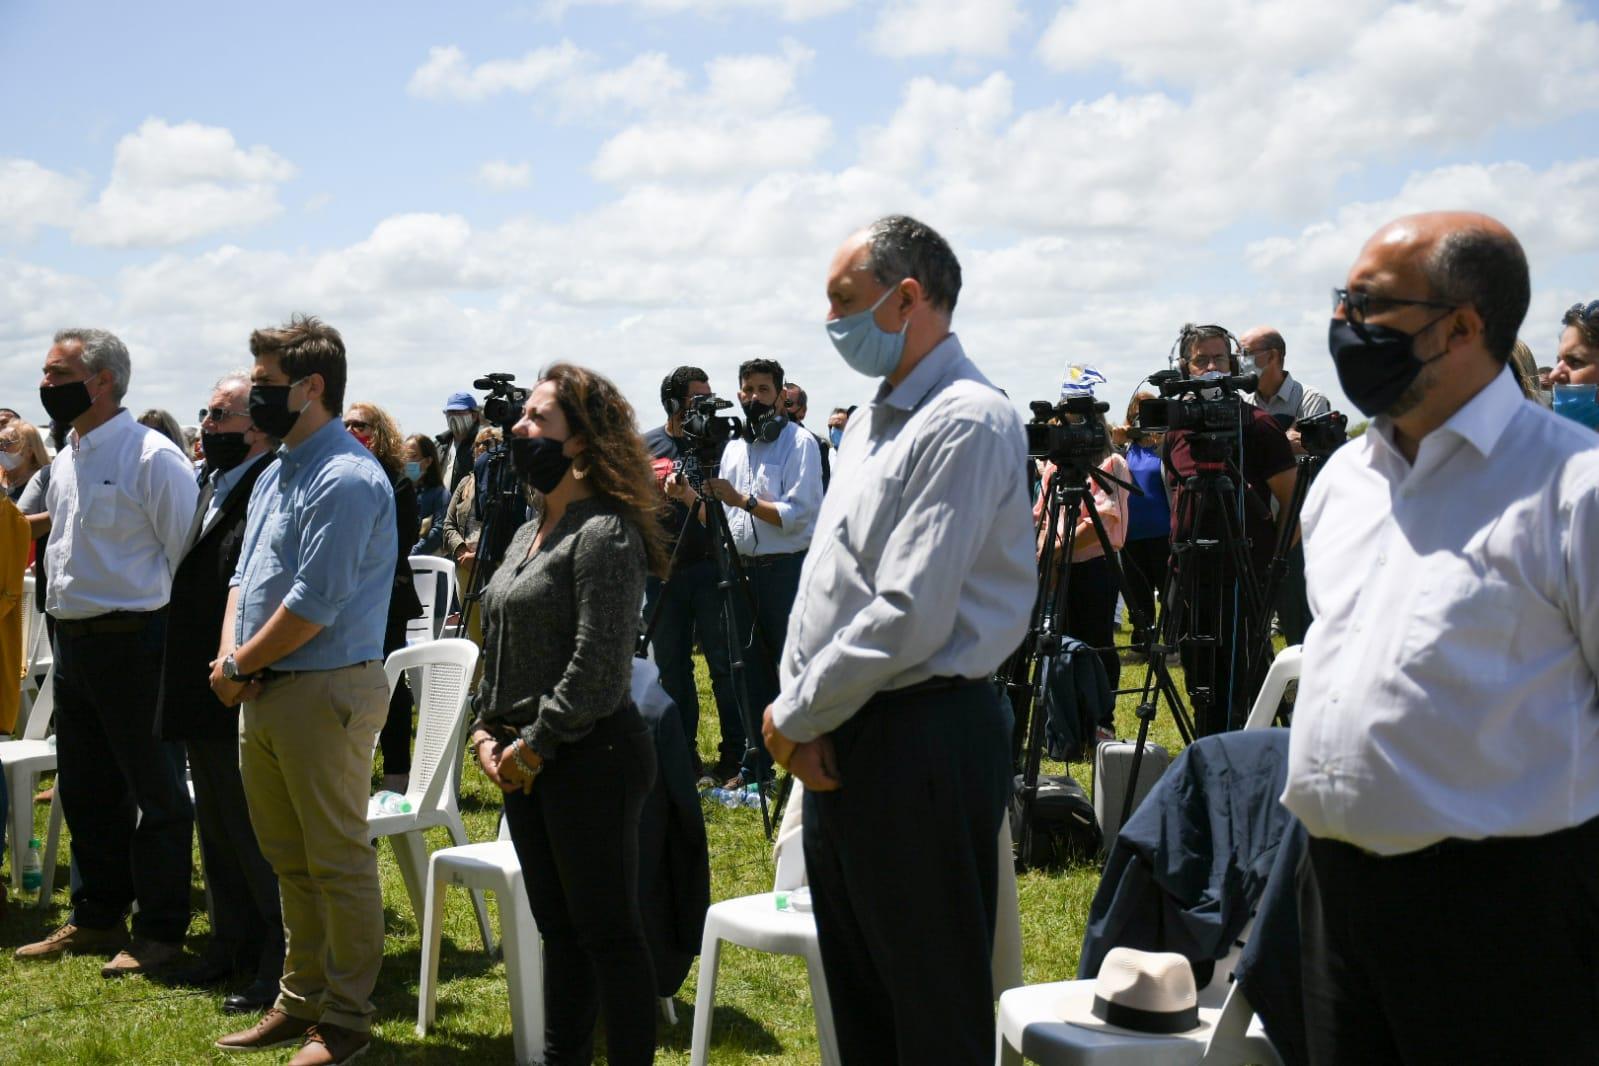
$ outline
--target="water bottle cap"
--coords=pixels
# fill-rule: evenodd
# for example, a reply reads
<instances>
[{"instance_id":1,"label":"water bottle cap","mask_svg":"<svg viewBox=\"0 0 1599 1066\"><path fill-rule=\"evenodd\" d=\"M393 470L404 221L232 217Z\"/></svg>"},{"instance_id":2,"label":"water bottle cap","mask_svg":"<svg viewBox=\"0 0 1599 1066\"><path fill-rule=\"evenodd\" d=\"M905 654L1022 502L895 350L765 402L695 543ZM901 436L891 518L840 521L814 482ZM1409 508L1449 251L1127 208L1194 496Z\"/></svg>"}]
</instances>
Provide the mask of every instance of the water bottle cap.
<instances>
[{"instance_id":1,"label":"water bottle cap","mask_svg":"<svg viewBox=\"0 0 1599 1066\"><path fill-rule=\"evenodd\" d=\"M37 838L30 838L28 846L31 848L37 848L41 847L41 841Z\"/></svg>"}]
</instances>

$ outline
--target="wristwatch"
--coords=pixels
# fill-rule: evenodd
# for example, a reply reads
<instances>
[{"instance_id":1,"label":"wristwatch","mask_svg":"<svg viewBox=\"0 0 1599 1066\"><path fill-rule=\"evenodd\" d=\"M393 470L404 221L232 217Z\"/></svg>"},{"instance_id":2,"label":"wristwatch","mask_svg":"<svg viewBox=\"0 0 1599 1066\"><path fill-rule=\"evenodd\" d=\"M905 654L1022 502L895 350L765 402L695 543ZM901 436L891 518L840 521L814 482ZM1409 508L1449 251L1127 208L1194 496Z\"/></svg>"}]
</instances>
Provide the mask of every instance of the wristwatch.
<instances>
[{"instance_id":1,"label":"wristwatch","mask_svg":"<svg viewBox=\"0 0 1599 1066\"><path fill-rule=\"evenodd\" d=\"M221 666L222 673L225 678L231 681L237 681L244 680L241 676L236 663L234 654L230 652L223 660Z\"/></svg>"},{"instance_id":2,"label":"wristwatch","mask_svg":"<svg viewBox=\"0 0 1599 1066\"><path fill-rule=\"evenodd\" d=\"M752 515L757 505L757 497L752 493L746 497L743 503L743 508Z\"/></svg>"}]
</instances>

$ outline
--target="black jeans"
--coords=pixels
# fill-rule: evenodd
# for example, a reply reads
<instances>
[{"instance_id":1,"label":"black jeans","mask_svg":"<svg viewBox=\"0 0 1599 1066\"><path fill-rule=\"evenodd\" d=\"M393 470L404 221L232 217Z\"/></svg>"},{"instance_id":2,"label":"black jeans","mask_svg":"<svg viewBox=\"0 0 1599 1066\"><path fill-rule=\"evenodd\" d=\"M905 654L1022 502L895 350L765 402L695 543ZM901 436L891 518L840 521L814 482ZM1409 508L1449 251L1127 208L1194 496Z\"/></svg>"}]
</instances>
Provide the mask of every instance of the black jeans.
<instances>
[{"instance_id":1,"label":"black jeans","mask_svg":"<svg viewBox=\"0 0 1599 1066\"><path fill-rule=\"evenodd\" d=\"M719 753L725 765L737 765L742 758L744 729L735 700L721 594L714 560L703 560L681 568L666 581L653 577L647 579L644 615L647 625L658 605L660 614L651 638L662 686L676 704L691 751L695 745L700 709L692 658L696 638L703 651L716 703L722 738Z\"/></svg>"},{"instance_id":2,"label":"black jeans","mask_svg":"<svg viewBox=\"0 0 1599 1066\"><path fill-rule=\"evenodd\" d=\"M1072 563L1067 593L1066 615L1062 627L1065 633L1097 650L1112 690L1119 686L1121 669L1119 652L1115 648L1115 613L1118 590L1108 562L1103 556Z\"/></svg>"},{"instance_id":3,"label":"black jeans","mask_svg":"<svg viewBox=\"0 0 1599 1066\"><path fill-rule=\"evenodd\" d=\"M805 552L783 555L747 557L742 560L753 603L753 615L749 601L735 589L734 595L736 635L744 651L746 706L751 719L739 736L740 744L748 745L748 737L754 737L753 755L745 760L742 770L746 780L754 781L757 774L770 774L771 761L760 736L761 719L766 708L779 693L778 664L786 638L789 615L796 595Z\"/></svg>"},{"instance_id":4,"label":"black jeans","mask_svg":"<svg viewBox=\"0 0 1599 1066\"><path fill-rule=\"evenodd\" d=\"M1012 784L1007 748L1013 722L1010 708L987 682L953 689L874 700L831 734L843 785L838 791L804 793L804 848L823 962L843 1063L882 1066L898 1063L991 1064L995 1048L991 962L997 903L997 837Z\"/></svg>"},{"instance_id":5,"label":"black jeans","mask_svg":"<svg viewBox=\"0 0 1599 1066\"><path fill-rule=\"evenodd\" d=\"M655 1000L653 967L639 909L638 840L640 812L657 773L654 745L643 719L630 703L599 722L588 736L561 746L544 767L530 793L507 793L504 810L529 894L532 911L544 942L547 1065L562 1066L592 1062L596 1020L603 1005L608 1061L619 1066L652 1062L655 1048Z\"/></svg>"},{"instance_id":6,"label":"black jeans","mask_svg":"<svg viewBox=\"0 0 1599 1066\"><path fill-rule=\"evenodd\" d=\"M81 878L72 893L74 925L101 930L119 927L136 901L139 905L131 926L134 936L169 943L181 942L188 928L193 816L188 794L163 741L156 739L153 730L166 621L164 609L126 622L133 631L83 633L78 623L59 623L55 640L55 721L62 810L72 838L72 857Z\"/></svg>"},{"instance_id":7,"label":"black jeans","mask_svg":"<svg viewBox=\"0 0 1599 1066\"><path fill-rule=\"evenodd\" d=\"M1132 615L1134 608L1143 614L1152 628L1156 620L1157 608L1157 594L1164 594L1170 548L1169 536L1161 536L1126 541L1121 553L1126 583L1125 597ZM1134 621L1133 641L1135 645L1141 644L1148 634Z\"/></svg>"},{"instance_id":8,"label":"black jeans","mask_svg":"<svg viewBox=\"0 0 1599 1066\"><path fill-rule=\"evenodd\" d=\"M1373 856L1347 844L1312 837L1298 880L1306 1034L1313 1064L1592 1063L1599 1045L1599 865L1599 818L1572 829L1537 837L1448 842L1419 852L1391 857Z\"/></svg>"},{"instance_id":9,"label":"black jeans","mask_svg":"<svg viewBox=\"0 0 1599 1066\"><path fill-rule=\"evenodd\" d=\"M1281 630L1288 645L1302 644L1311 621L1307 595L1303 546L1302 542L1292 546L1286 557L1286 568L1277 590L1274 605Z\"/></svg>"},{"instance_id":10,"label":"black jeans","mask_svg":"<svg viewBox=\"0 0 1599 1066\"><path fill-rule=\"evenodd\" d=\"M411 767L411 749L413 718L413 699L406 677L402 674L394 687L390 698L388 714L379 736L379 747L382 753L384 774L408 774ZM405 620L391 621L385 632L383 650L385 658L394 651L406 646Z\"/></svg>"}]
</instances>

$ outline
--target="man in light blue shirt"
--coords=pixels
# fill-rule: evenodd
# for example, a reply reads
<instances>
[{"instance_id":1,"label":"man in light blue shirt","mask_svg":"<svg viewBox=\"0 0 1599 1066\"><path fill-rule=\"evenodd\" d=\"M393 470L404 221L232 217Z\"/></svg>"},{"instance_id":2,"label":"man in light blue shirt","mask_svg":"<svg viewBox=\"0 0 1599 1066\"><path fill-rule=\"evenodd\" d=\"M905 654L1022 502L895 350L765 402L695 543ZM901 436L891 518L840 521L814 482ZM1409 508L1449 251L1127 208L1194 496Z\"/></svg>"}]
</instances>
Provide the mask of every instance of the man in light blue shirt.
<instances>
[{"instance_id":1,"label":"man in light blue shirt","mask_svg":"<svg viewBox=\"0 0 1599 1066\"><path fill-rule=\"evenodd\" d=\"M397 534L392 489L377 462L340 422L346 376L345 349L337 331L313 318L295 317L285 328L254 331L250 416L259 429L283 441L277 465L263 473L253 489L242 551L225 615L211 686L225 705L244 701L239 758L252 824L279 882L287 948L277 1001L255 1027L220 1038L216 1046L232 1052L263 1049L305 1039L291 1066L344 1063L366 1049L374 1008L370 1001L383 954L383 913L375 850L366 833L372 750L389 708L381 657Z\"/></svg>"},{"instance_id":2,"label":"man in light blue shirt","mask_svg":"<svg viewBox=\"0 0 1599 1066\"><path fill-rule=\"evenodd\" d=\"M734 589L735 636L744 650L743 685L751 721L745 724L745 753L740 774L726 784L735 789L770 773L770 758L759 740L759 713L778 694L778 656L786 638L788 619L823 495L820 454L815 438L782 414L784 370L774 359L754 359L741 364L739 398L745 414L748 439L729 440L722 457L719 477L705 480L704 493L723 504L728 527L747 579L748 597Z\"/></svg>"}]
</instances>

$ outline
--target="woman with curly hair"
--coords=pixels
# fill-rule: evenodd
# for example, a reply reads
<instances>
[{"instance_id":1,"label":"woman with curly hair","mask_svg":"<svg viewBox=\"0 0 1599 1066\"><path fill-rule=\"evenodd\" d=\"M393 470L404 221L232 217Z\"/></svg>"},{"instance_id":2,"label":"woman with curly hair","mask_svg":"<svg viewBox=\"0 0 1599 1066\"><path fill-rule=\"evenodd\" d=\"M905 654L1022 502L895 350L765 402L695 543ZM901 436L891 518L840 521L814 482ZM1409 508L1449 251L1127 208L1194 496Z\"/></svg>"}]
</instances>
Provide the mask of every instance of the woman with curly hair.
<instances>
[{"instance_id":1,"label":"woman with curly hair","mask_svg":"<svg viewBox=\"0 0 1599 1066\"><path fill-rule=\"evenodd\" d=\"M611 381L580 367L559 363L547 369L532 389L510 443L513 466L533 495L537 514L518 530L483 596L484 665L471 741L483 772L505 793L505 812L544 945L548 1064L588 1063L592 1057L596 1021L603 1005L609 1061L620 1066L653 1061L655 1042L653 972L638 906L638 819L657 772L653 741L630 695L631 658L647 573L664 574L667 561L656 511L661 501L632 409Z\"/></svg>"},{"instance_id":2,"label":"woman with curly hair","mask_svg":"<svg viewBox=\"0 0 1599 1066\"><path fill-rule=\"evenodd\" d=\"M420 616L423 610L415 591L409 556L420 531L415 483L405 475L404 443L395 422L382 408L365 402L349 404L342 418L346 429L371 451L387 475L394 492L397 535L396 563L383 648L385 657L406 644L407 621ZM393 689L388 715L378 742L383 755L383 789L402 793L406 790L411 762L412 694L403 675Z\"/></svg>"}]
</instances>

